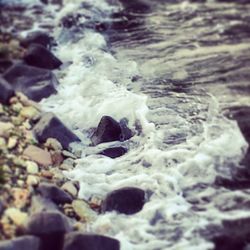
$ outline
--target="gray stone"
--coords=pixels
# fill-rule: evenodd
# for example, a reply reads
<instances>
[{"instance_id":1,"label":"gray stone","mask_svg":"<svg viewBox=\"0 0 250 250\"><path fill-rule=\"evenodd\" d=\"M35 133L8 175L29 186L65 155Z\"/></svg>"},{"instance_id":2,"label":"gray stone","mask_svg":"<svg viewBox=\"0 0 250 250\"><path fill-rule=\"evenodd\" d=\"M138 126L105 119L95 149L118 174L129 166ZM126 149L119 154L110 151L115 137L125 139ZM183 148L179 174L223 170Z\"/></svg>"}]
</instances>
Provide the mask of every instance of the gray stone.
<instances>
[{"instance_id":1,"label":"gray stone","mask_svg":"<svg viewBox=\"0 0 250 250\"><path fill-rule=\"evenodd\" d=\"M37 139L40 143L45 143L48 138L54 138L58 140L60 142L64 149L68 149L70 143L80 141L80 139L67 128L54 114L50 113L45 113L40 120L35 126L33 130L35 135Z\"/></svg>"},{"instance_id":2,"label":"gray stone","mask_svg":"<svg viewBox=\"0 0 250 250\"><path fill-rule=\"evenodd\" d=\"M30 46L28 45L35 44L39 44L47 48L48 47L51 45L52 39L47 33L40 31L36 31L29 33L26 38L22 39L20 42L20 44L21 46L26 48Z\"/></svg>"},{"instance_id":3,"label":"gray stone","mask_svg":"<svg viewBox=\"0 0 250 250\"><path fill-rule=\"evenodd\" d=\"M118 240L105 236L101 235L91 234L71 233L70 233L65 236L63 250L119 250L120 248L120 244Z\"/></svg>"},{"instance_id":4,"label":"gray stone","mask_svg":"<svg viewBox=\"0 0 250 250\"><path fill-rule=\"evenodd\" d=\"M48 97L51 95L56 93L56 86L59 84L55 76L52 72L48 70L35 67L28 66L21 63L17 63L9 68L3 75L3 76L9 83L15 91L20 91L32 100L39 101L44 98Z\"/></svg>"},{"instance_id":5,"label":"gray stone","mask_svg":"<svg viewBox=\"0 0 250 250\"><path fill-rule=\"evenodd\" d=\"M40 212L42 213L33 214L30 218L26 228L26 233L29 234L37 236L42 239L41 240L41 250L59 250L62 248L63 242L64 234L70 232L71 228L68 222L66 217L62 214L58 212Z\"/></svg>"},{"instance_id":6,"label":"gray stone","mask_svg":"<svg viewBox=\"0 0 250 250\"><path fill-rule=\"evenodd\" d=\"M37 190L43 197L51 200L57 204L61 204L70 203L72 202L72 198L71 195L66 192L55 185L54 184L46 183L42 183L38 186Z\"/></svg>"},{"instance_id":7,"label":"gray stone","mask_svg":"<svg viewBox=\"0 0 250 250\"><path fill-rule=\"evenodd\" d=\"M33 44L30 46L29 47L24 56L24 61L29 65L41 68L53 70L59 68L62 63L61 61L48 50L43 46L38 44Z\"/></svg>"},{"instance_id":8,"label":"gray stone","mask_svg":"<svg viewBox=\"0 0 250 250\"><path fill-rule=\"evenodd\" d=\"M141 189L133 187L125 187L127 188L123 188L110 192L105 199L102 204L102 212L113 211L115 211L119 213L129 214L133 214L138 212L142 209L145 202L145 191Z\"/></svg>"},{"instance_id":9,"label":"gray stone","mask_svg":"<svg viewBox=\"0 0 250 250\"><path fill-rule=\"evenodd\" d=\"M0 103L7 104L8 104L11 97L14 96L14 90L10 84L4 79L1 76L0 78Z\"/></svg>"},{"instance_id":10,"label":"gray stone","mask_svg":"<svg viewBox=\"0 0 250 250\"><path fill-rule=\"evenodd\" d=\"M40 240L38 237L30 236L22 236L24 237L19 237L12 240L1 241L0 244L0 250L39 250L40 244Z\"/></svg>"}]
</instances>

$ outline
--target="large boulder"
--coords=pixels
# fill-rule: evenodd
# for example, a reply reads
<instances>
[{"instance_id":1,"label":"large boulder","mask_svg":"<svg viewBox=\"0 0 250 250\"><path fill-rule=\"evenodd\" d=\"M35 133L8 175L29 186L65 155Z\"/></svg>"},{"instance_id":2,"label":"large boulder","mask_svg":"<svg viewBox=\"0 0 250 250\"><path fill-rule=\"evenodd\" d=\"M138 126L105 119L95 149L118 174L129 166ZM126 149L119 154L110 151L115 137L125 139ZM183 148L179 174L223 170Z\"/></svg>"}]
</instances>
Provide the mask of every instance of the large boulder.
<instances>
[{"instance_id":1,"label":"large boulder","mask_svg":"<svg viewBox=\"0 0 250 250\"><path fill-rule=\"evenodd\" d=\"M3 75L3 76L11 85L15 90L23 93L31 99L35 101L39 101L44 98L48 97L51 95L56 93L56 86L59 84L55 76L51 71L34 67L29 66L21 63L17 63L9 68Z\"/></svg>"},{"instance_id":2,"label":"large boulder","mask_svg":"<svg viewBox=\"0 0 250 250\"><path fill-rule=\"evenodd\" d=\"M145 194L144 190L138 188L132 187L125 187L127 188L123 188L110 192L105 199L102 204L102 212L113 211L120 213L129 214L127 215L133 214L138 212L142 209L145 202Z\"/></svg>"},{"instance_id":3,"label":"large boulder","mask_svg":"<svg viewBox=\"0 0 250 250\"><path fill-rule=\"evenodd\" d=\"M126 153L127 151L127 149L123 147L112 147L114 148L109 148L104 150L99 153L100 154L111 158L115 158L120 157Z\"/></svg>"},{"instance_id":4,"label":"large boulder","mask_svg":"<svg viewBox=\"0 0 250 250\"><path fill-rule=\"evenodd\" d=\"M43 46L38 44L33 44L31 45L30 45L23 58L25 62L29 65L41 68L49 69L51 70L59 68L62 63L58 58L53 55L50 51Z\"/></svg>"},{"instance_id":5,"label":"large boulder","mask_svg":"<svg viewBox=\"0 0 250 250\"><path fill-rule=\"evenodd\" d=\"M27 48L32 44L38 44L44 46L45 48L50 47L52 40L52 39L47 33L40 31L36 31L29 33L25 38L20 41L20 45L25 48Z\"/></svg>"},{"instance_id":6,"label":"large boulder","mask_svg":"<svg viewBox=\"0 0 250 250\"><path fill-rule=\"evenodd\" d=\"M40 212L42 213L32 214L27 224L26 231L27 234L34 235L41 238L41 249L39 250L61 250L63 244L64 234L70 232L71 228L68 222L66 217L62 214L58 212Z\"/></svg>"},{"instance_id":7,"label":"large boulder","mask_svg":"<svg viewBox=\"0 0 250 250\"><path fill-rule=\"evenodd\" d=\"M9 103L9 99L13 96L14 96L14 90L10 84L4 79L1 76L0 78L0 103L4 104L8 104Z\"/></svg>"},{"instance_id":8,"label":"large boulder","mask_svg":"<svg viewBox=\"0 0 250 250\"><path fill-rule=\"evenodd\" d=\"M64 243L63 250L119 250L120 248L120 244L118 240L105 236L93 234L70 233L69 233L65 237Z\"/></svg>"},{"instance_id":9,"label":"large boulder","mask_svg":"<svg viewBox=\"0 0 250 250\"><path fill-rule=\"evenodd\" d=\"M54 184L46 183L41 183L37 189L38 191L43 197L48 199L51 200L57 204L60 204L71 203L73 199L72 198L69 194L55 185Z\"/></svg>"},{"instance_id":10,"label":"large boulder","mask_svg":"<svg viewBox=\"0 0 250 250\"><path fill-rule=\"evenodd\" d=\"M22 236L24 237L19 237L11 240L1 241L0 244L0 250L39 250L40 248L40 239L36 237L32 236Z\"/></svg>"},{"instance_id":11,"label":"large boulder","mask_svg":"<svg viewBox=\"0 0 250 250\"><path fill-rule=\"evenodd\" d=\"M91 142L92 140L93 145L95 145L106 142L117 141L123 141L128 139L132 137L132 133L130 129L129 129L123 119L121 123L120 123L114 120L112 117L108 116L103 116L96 129L91 137Z\"/></svg>"},{"instance_id":12,"label":"large boulder","mask_svg":"<svg viewBox=\"0 0 250 250\"><path fill-rule=\"evenodd\" d=\"M68 149L70 143L80 141L80 139L74 134L52 113L45 113L41 118L37 124L35 126L33 130L35 136L40 143L45 143L48 138L54 138L56 139L60 142L64 149Z\"/></svg>"}]
</instances>

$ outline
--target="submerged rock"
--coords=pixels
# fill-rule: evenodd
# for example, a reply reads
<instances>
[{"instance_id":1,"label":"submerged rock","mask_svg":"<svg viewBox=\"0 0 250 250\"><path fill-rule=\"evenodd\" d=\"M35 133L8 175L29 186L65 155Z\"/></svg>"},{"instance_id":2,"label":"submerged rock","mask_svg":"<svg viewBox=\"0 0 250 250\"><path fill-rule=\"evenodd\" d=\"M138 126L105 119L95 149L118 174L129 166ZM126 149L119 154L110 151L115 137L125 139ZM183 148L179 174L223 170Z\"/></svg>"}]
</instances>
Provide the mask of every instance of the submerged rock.
<instances>
[{"instance_id":1,"label":"submerged rock","mask_svg":"<svg viewBox=\"0 0 250 250\"><path fill-rule=\"evenodd\" d=\"M33 130L34 133L37 139L40 143L45 143L48 138L54 138L58 140L61 144L64 149L68 149L70 143L80 141L80 139L74 134L52 113L45 113L39 121L35 126Z\"/></svg>"},{"instance_id":2,"label":"submerged rock","mask_svg":"<svg viewBox=\"0 0 250 250\"><path fill-rule=\"evenodd\" d=\"M120 248L120 244L118 240L105 236L101 235L91 234L71 233L70 233L66 235L64 243L63 250L78 250L82 249L87 250L119 250Z\"/></svg>"},{"instance_id":3,"label":"submerged rock","mask_svg":"<svg viewBox=\"0 0 250 250\"><path fill-rule=\"evenodd\" d=\"M22 236L24 237L19 237L11 240L1 241L0 244L0 250L39 250L40 244L40 239L36 237L32 236Z\"/></svg>"},{"instance_id":4,"label":"submerged rock","mask_svg":"<svg viewBox=\"0 0 250 250\"><path fill-rule=\"evenodd\" d=\"M41 183L37 189L38 191L43 197L48 199L51 200L57 204L60 204L71 203L73 199L72 198L70 194L61 189L57 186L53 184L47 183Z\"/></svg>"},{"instance_id":5,"label":"submerged rock","mask_svg":"<svg viewBox=\"0 0 250 250\"><path fill-rule=\"evenodd\" d=\"M44 98L48 97L51 95L56 93L56 87L58 82L54 74L50 71L45 69L41 69L36 67L32 67L21 63L17 63L8 69L2 76L10 83L14 90L21 92L31 99L35 101L39 101Z\"/></svg>"},{"instance_id":6,"label":"submerged rock","mask_svg":"<svg viewBox=\"0 0 250 250\"><path fill-rule=\"evenodd\" d=\"M48 47L50 46L52 39L47 33L40 31L35 31L30 33L29 33L26 38L25 38L20 41L20 45L25 48L27 48L32 44L38 44L43 46L47 48Z\"/></svg>"},{"instance_id":7,"label":"submerged rock","mask_svg":"<svg viewBox=\"0 0 250 250\"><path fill-rule=\"evenodd\" d=\"M99 153L100 154L111 158L115 158L119 157L123 155L127 152L127 149L123 147L112 147L114 148L109 148L104 150Z\"/></svg>"},{"instance_id":8,"label":"submerged rock","mask_svg":"<svg viewBox=\"0 0 250 250\"><path fill-rule=\"evenodd\" d=\"M56 57L48 50L43 46L38 44L33 44L30 46L29 47L24 56L24 61L29 65L41 68L53 70L59 68L62 63L57 57Z\"/></svg>"},{"instance_id":9,"label":"submerged rock","mask_svg":"<svg viewBox=\"0 0 250 250\"><path fill-rule=\"evenodd\" d=\"M130 187L125 187L127 188L122 188L109 193L105 199L102 204L102 210L103 212L112 211L116 211L120 213L128 214L133 214L138 212L142 209L145 202L145 191L138 188Z\"/></svg>"},{"instance_id":10,"label":"submerged rock","mask_svg":"<svg viewBox=\"0 0 250 250\"><path fill-rule=\"evenodd\" d=\"M42 213L33 214L30 218L26 228L26 232L29 234L37 236L41 238L41 250L59 250L62 248L63 242L64 234L70 231L71 231L71 229L66 217L62 214L58 212L40 212Z\"/></svg>"},{"instance_id":11,"label":"submerged rock","mask_svg":"<svg viewBox=\"0 0 250 250\"><path fill-rule=\"evenodd\" d=\"M0 78L0 103L7 104L8 104L11 97L14 96L14 90L10 84L4 79L1 76Z\"/></svg>"},{"instance_id":12,"label":"submerged rock","mask_svg":"<svg viewBox=\"0 0 250 250\"><path fill-rule=\"evenodd\" d=\"M109 116L103 116L100 121L97 128L91 137L91 140L94 146L95 145L105 142L118 141L123 141L128 139L132 137L132 133L129 128L128 129L126 125L123 121L122 125Z\"/></svg>"}]
</instances>

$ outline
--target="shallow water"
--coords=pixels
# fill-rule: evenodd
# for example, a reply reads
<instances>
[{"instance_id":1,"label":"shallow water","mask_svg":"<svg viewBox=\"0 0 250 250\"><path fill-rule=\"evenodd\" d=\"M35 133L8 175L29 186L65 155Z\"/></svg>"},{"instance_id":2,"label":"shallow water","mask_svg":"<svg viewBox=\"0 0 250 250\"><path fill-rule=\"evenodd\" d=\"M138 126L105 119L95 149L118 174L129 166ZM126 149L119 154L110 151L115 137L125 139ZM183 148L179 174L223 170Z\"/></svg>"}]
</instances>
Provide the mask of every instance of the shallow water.
<instances>
[{"instance_id":1,"label":"shallow water","mask_svg":"<svg viewBox=\"0 0 250 250\"><path fill-rule=\"evenodd\" d=\"M67 0L67 5L59 11L55 7L47 6L47 22L56 26L54 34L59 45L53 49L60 59L65 62L64 70L57 72L60 83L57 95L42 101L44 109L55 112L82 140L81 145L73 145L73 149L81 156L74 171L64 173L69 178L80 182L79 198L89 199L93 196L103 198L108 192L121 187L134 186L146 190L148 200L140 213L130 216L113 213L100 214L87 230L112 236L120 240L122 250L213 249L213 244L203 237L201 232L212 225L220 225L223 220L231 220L249 217L249 188L231 190L215 183L218 176L231 180L241 163L248 146L236 122L226 118L224 114L229 107L249 105L250 53L250 5L232 2L200 1L146 1L131 3L122 0L123 6L117 2L100 0L85 1ZM126 118L135 136L128 141L102 144L95 147L91 146L89 137L103 115L109 115L118 120ZM128 153L116 160L95 154L103 149L122 144L129 149ZM67 15L71 15L70 21L62 19Z\"/></svg>"}]
</instances>

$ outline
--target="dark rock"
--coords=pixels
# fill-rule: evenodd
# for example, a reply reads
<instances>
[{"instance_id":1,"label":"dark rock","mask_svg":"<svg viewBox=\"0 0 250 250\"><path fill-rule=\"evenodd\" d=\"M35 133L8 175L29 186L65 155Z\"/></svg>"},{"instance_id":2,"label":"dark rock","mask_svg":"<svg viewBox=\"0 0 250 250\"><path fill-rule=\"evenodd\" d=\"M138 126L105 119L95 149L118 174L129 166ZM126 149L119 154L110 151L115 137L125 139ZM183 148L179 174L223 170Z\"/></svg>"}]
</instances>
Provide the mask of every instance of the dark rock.
<instances>
[{"instance_id":1,"label":"dark rock","mask_svg":"<svg viewBox=\"0 0 250 250\"><path fill-rule=\"evenodd\" d=\"M105 142L118 141L123 141L128 139L132 136L132 132L129 130L124 122L122 122L122 126L110 116L103 116L97 128L91 137L91 140L94 146L95 145Z\"/></svg>"},{"instance_id":2,"label":"dark rock","mask_svg":"<svg viewBox=\"0 0 250 250\"><path fill-rule=\"evenodd\" d=\"M118 240L105 236L92 234L94 235L89 234L73 233L68 233L65 238L63 250L119 250L120 248L120 244Z\"/></svg>"},{"instance_id":3,"label":"dark rock","mask_svg":"<svg viewBox=\"0 0 250 250\"><path fill-rule=\"evenodd\" d=\"M28 234L34 235L40 237L41 239L41 249L39 250L58 250L62 249L63 244L64 234L69 232L72 230L71 229L66 217L62 214L58 212L43 212L41 213L33 214L30 218L27 225L26 232Z\"/></svg>"},{"instance_id":4,"label":"dark rock","mask_svg":"<svg viewBox=\"0 0 250 250\"><path fill-rule=\"evenodd\" d=\"M20 45L23 47L27 48L32 44L38 44L44 46L45 48L50 47L51 43L52 43L52 39L47 33L40 31L36 31L28 34L28 36L20 41Z\"/></svg>"},{"instance_id":5,"label":"dark rock","mask_svg":"<svg viewBox=\"0 0 250 250\"><path fill-rule=\"evenodd\" d=\"M127 152L127 149L122 147L116 147L112 148L109 148L104 150L99 153L100 154L111 158L115 158L119 157L123 155Z\"/></svg>"},{"instance_id":6,"label":"dark rock","mask_svg":"<svg viewBox=\"0 0 250 250\"><path fill-rule=\"evenodd\" d=\"M40 244L40 239L36 237L32 236L24 236L22 237L16 238L11 240L1 241L0 244L0 250L39 250Z\"/></svg>"},{"instance_id":7,"label":"dark rock","mask_svg":"<svg viewBox=\"0 0 250 250\"><path fill-rule=\"evenodd\" d=\"M3 76L12 86L15 90L23 93L31 99L35 101L39 101L44 98L48 97L51 95L56 93L56 86L58 82L55 76L51 71L47 70L29 66L19 63L9 68L3 75Z\"/></svg>"},{"instance_id":8,"label":"dark rock","mask_svg":"<svg viewBox=\"0 0 250 250\"><path fill-rule=\"evenodd\" d=\"M45 143L48 138L54 138L58 140L60 142L64 149L68 149L70 143L79 141L81 140L66 127L64 125L58 118L51 113L45 113L40 120L35 126L33 130L34 133L37 139L40 143Z\"/></svg>"},{"instance_id":9,"label":"dark rock","mask_svg":"<svg viewBox=\"0 0 250 250\"><path fill-rule=\"evenodd\" d=\"M42 68L49 69L51 70L59 68L62 63L57 57L56 57L48 50L43 46L38 44L33 44L30 46L29 47L24 56L24 61L29 65Z\"/></svg>"},{"instance_id":10,"label":"dark rock","mask_svg":"<svg viewBox=\"0 0 250 250\"><path fill-rule=\"evenodd\" d=\"M0 73L3 73L9 68L13 65L13 61L9 59L0 59Z\"/></svg>"},{"instance_id":11,"label":"dark rock","mask_svg":"<svg viewBox=\"0 0 250 250\"><path fill-rule=\"evenodd\" d=\"M58 187L56 185L48 183L41 183L37 189L38 191L43 197L51 200L57 204L60 204L71 203L73 199L72 198L69 194Z\"/></svg>"},{"instance_id":12,"label":"dark rock","mask_svg":"<svg viewBox=\"0 0 250 250\"><path fill-rule=\"evenodd\" d=\"M130 139L133 135L131 130L129 129L127 125L128 125L128 121L125 117L124 119L121 119L119 123L121 128L121 133L120 140L123 141Z\"/></svg>"},{"instance_id":13,"label":"dark rock","mask_svg":"<svg viewBox=\"0 0 250 250\"><path fill-rule=\"evenodd\" d=\"M9 99L13 96L14 96L14 90L10 84L4 79L1 76L0 79L0 103L7 104L9 103Z\"/></svg>"},{"instance_id":14,"label":"dark rock","mask_svg":"<svg viewBox=\"0 0 250 250\"><path fill-rule=\"evenodd\" d=\"M109 193L102 204L102 210L103 212L112 211L114 210L120 213L128 214L133 214L138 212L142 209L145 202L145 192L142 190L138 188L130 187L125 187L127 188L122 188L118 190L112 191L114 192Z\"/></svg>"}]
</instances>

